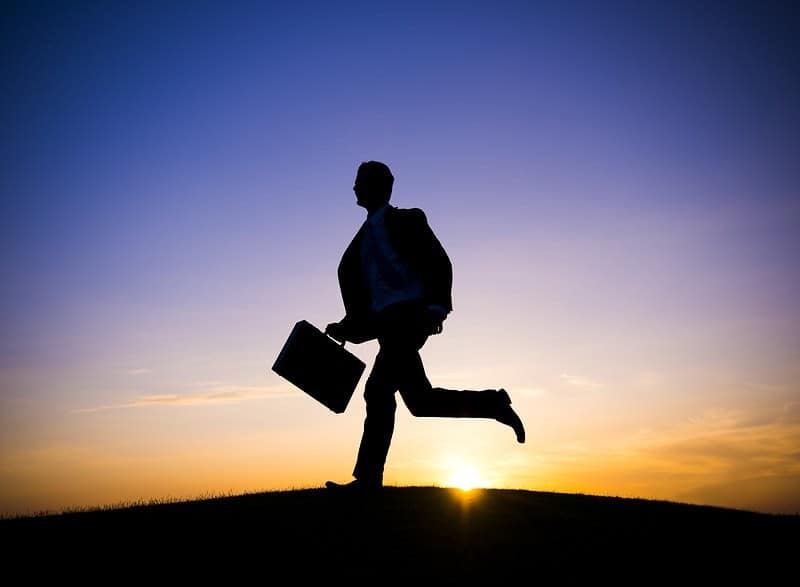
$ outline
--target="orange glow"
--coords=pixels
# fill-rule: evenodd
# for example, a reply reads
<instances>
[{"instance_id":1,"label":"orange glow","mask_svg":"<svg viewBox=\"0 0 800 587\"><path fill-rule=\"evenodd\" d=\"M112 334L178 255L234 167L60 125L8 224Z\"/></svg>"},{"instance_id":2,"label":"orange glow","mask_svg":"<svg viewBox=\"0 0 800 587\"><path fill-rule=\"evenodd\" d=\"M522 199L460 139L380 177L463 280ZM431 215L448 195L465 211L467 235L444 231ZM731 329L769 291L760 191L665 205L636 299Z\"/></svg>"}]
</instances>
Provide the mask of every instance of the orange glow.
<instances>
[{"instance_id":1,"label":"orange glow","mask_svg":"<svg viewBox=\"0 0 800 587\"><path fill-rule=\"evenodd\" d=\"M463 491L469 491L475 488L484 486L484 482L474 468L465 464L461 464L453 472L448 481L448 485L462 490Z\"/></svg>"}]
</instances>

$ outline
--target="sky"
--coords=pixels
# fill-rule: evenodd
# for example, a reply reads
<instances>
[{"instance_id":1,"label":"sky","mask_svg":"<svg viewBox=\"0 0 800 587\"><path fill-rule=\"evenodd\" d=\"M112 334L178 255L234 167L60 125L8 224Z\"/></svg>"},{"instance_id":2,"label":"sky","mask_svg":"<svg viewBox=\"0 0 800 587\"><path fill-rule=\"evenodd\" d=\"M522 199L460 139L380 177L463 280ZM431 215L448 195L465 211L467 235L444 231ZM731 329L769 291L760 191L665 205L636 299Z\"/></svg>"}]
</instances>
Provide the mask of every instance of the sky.
<instances>
[{"instance_id":1,"label":"sky","mask_svg":"<svg viewBox=\"0 0 800 587\"><path fill-rule=\"evenodd\" d=\"M321 328L344 315L336 274L339 258L366 216L353 199L352 184L360 161L383 160L395 174L393 205L422 208L454 264L453 312L421 353L434 386L472 389L507 388L527 430L527 443L517 444L511 429L489 420L413 418L401 401L384 479L386 484L450 486L467 477L472 485L660 499L773 512L800 512L800 71L800 20L784 2L494 2L3 2L0 17L0 515L10 515L140 501L311 487L350 479L364 418L363 379L344 415L335 415L270 370L294 323L304 319ZM377 343L346 346L371 367Z\"/></svg>"}]
</instances>

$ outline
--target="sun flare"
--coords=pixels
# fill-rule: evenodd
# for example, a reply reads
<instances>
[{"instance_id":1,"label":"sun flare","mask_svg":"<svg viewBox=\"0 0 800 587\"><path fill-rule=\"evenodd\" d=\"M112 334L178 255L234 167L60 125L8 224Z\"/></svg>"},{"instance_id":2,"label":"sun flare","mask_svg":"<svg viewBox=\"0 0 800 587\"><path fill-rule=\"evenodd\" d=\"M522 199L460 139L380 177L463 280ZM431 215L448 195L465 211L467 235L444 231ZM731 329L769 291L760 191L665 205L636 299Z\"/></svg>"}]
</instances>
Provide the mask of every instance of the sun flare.
<instances>
[{"instance_id":1,"label":"sun flare","mask_svg":"<svg viewBox=\"0 0 800 587\"><path fill-rule=\"evenodd\" d=\"M462 490L463 491L469 491L474 488L484 486L484 481L474 468L468 465L460 464L455 469L449 479L448 485Z\"/></svg>"}]
</instances>

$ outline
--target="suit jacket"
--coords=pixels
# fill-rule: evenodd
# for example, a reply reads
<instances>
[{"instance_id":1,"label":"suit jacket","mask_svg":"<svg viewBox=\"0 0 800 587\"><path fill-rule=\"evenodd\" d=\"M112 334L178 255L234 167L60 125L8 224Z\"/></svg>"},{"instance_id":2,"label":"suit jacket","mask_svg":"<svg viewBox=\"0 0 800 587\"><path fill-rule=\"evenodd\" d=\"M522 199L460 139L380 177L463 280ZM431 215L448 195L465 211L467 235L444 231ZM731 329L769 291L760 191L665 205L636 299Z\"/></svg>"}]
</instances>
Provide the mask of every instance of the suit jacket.
<instances>
[{"instance_id":1,"label":"suit jacket","mask_svg":"<svg viewBox=\"0 0 800 587\"><path fill-rule=\"evenodd\" d=\"M429 226L424 212L418 208L404 209L388 206L384 216L390 243L400 257L418 272L422 280L424 293L423 303L427 305L438 305L452 312L452 264L442 245ZM374 317L370 305L370 293L364 279L360 248L364 229L363 225L345 251L338 268L338 278L346 315L342 322L346 326L347 340L357 343L376 338Z\"/></svg>"}]
</instances>

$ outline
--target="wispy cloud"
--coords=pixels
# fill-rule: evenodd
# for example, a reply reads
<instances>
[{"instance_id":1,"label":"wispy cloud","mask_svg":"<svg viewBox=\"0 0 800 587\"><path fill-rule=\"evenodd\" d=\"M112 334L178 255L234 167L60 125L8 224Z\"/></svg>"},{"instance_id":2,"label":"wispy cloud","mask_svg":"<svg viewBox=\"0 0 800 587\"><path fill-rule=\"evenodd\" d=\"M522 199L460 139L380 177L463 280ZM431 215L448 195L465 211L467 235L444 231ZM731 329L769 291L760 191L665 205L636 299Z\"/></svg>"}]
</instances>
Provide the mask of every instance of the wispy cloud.
<instances>
[{"instance_id":1,"label":"wispy cloud","mask_svg":"<svg viewBox=\"0 0 800 587\"><path fill-rule=\"evenodd\" d=\"M778 420L782 423L789 424L793 423L796 424L800 424L800 401L793 401L786 403Z\"/></svg>"},{"instance_id":2,"label":"wispy cloud","mask_svg":"<svg viewBox=\"0 0 800 587\"><path fill-rule=\"evenodd\" d=\"M146 368L132 368L124 371L124 374L132 376L137 376L144 375L152 373L152 369Z\"/></svg>"},{"instance_id":3,"label":"wispy cloud","mask_svg":"<svg viewBox=\"0 0 800 587\"><path fill-rule=\"evenodd\" d=\"M520 395L524 396L533 397L541 397L547 394L547 390L543 388L523 387L515 387L517 386L507 388L512 397L516 397Z\"/></svg>"},{"instance_id":4,"label":"wispy cloud","mask_svg":"<svg viewBox=\"0 0 800 587\"><path fill-rule=\"evenodd\" d=\"M574 387L586 389L598 389L605 386L601 383L584 376L579 375L561 374L560 379L569 385Z\"/></svg>"},{"instance_id":5,"label":"wispy cloud","mask_svg":"<svg viewBox=\"0 0 800 587\"><path fill-rule=\"evenodd\" d=\"M800 422L786 421L781 413L771 418L760 417L741 410L716 409L708 411L696 418L690 418L687 425L677 429L649 447L649 454L671 458L676 469L683 465L690 469L702 458L703 464L702 472L706 475L716 472L727 474L734 470L753 476L761 476L771 473L789 471L800 473L800 464L793 458L800 443Z\"/></svg>"},{"instance_id":6,"label":"wispy cloud","mask_svg":"<svg viewBox=\"0 0 800 587\"><path fill-rule=\"evenodd\" d=\"M707 410L667 427L643 429L601 442L567 444L541 448L534 462L520 462L517 467L507 465L508 475L521 480L523 485L536 484L541 488L679 500L777 512L800 512L800 458L800 421L797 417L798 406L791 402L766 412L722 407ZM548 486L548 478L555 484Z\"/></svg>"},{"instance_id":7,"label":"wispy cloud","mask_svg":"<svg viewBox=\"0 0 800 587\"><path fill-rule=\"evenodd\" d=\"M91 413L109 410L139 408L159 406L185 406L204 405L212 403L224 403L245 401L259 399L271 399L285 397L293 395L293 391L289 388L284 386L251 386L219 385L200 391L183 394L170 394L144 395L123 403L105 405L74 409L69 412L74 414Z\"/></svg>"}]
</instances>

